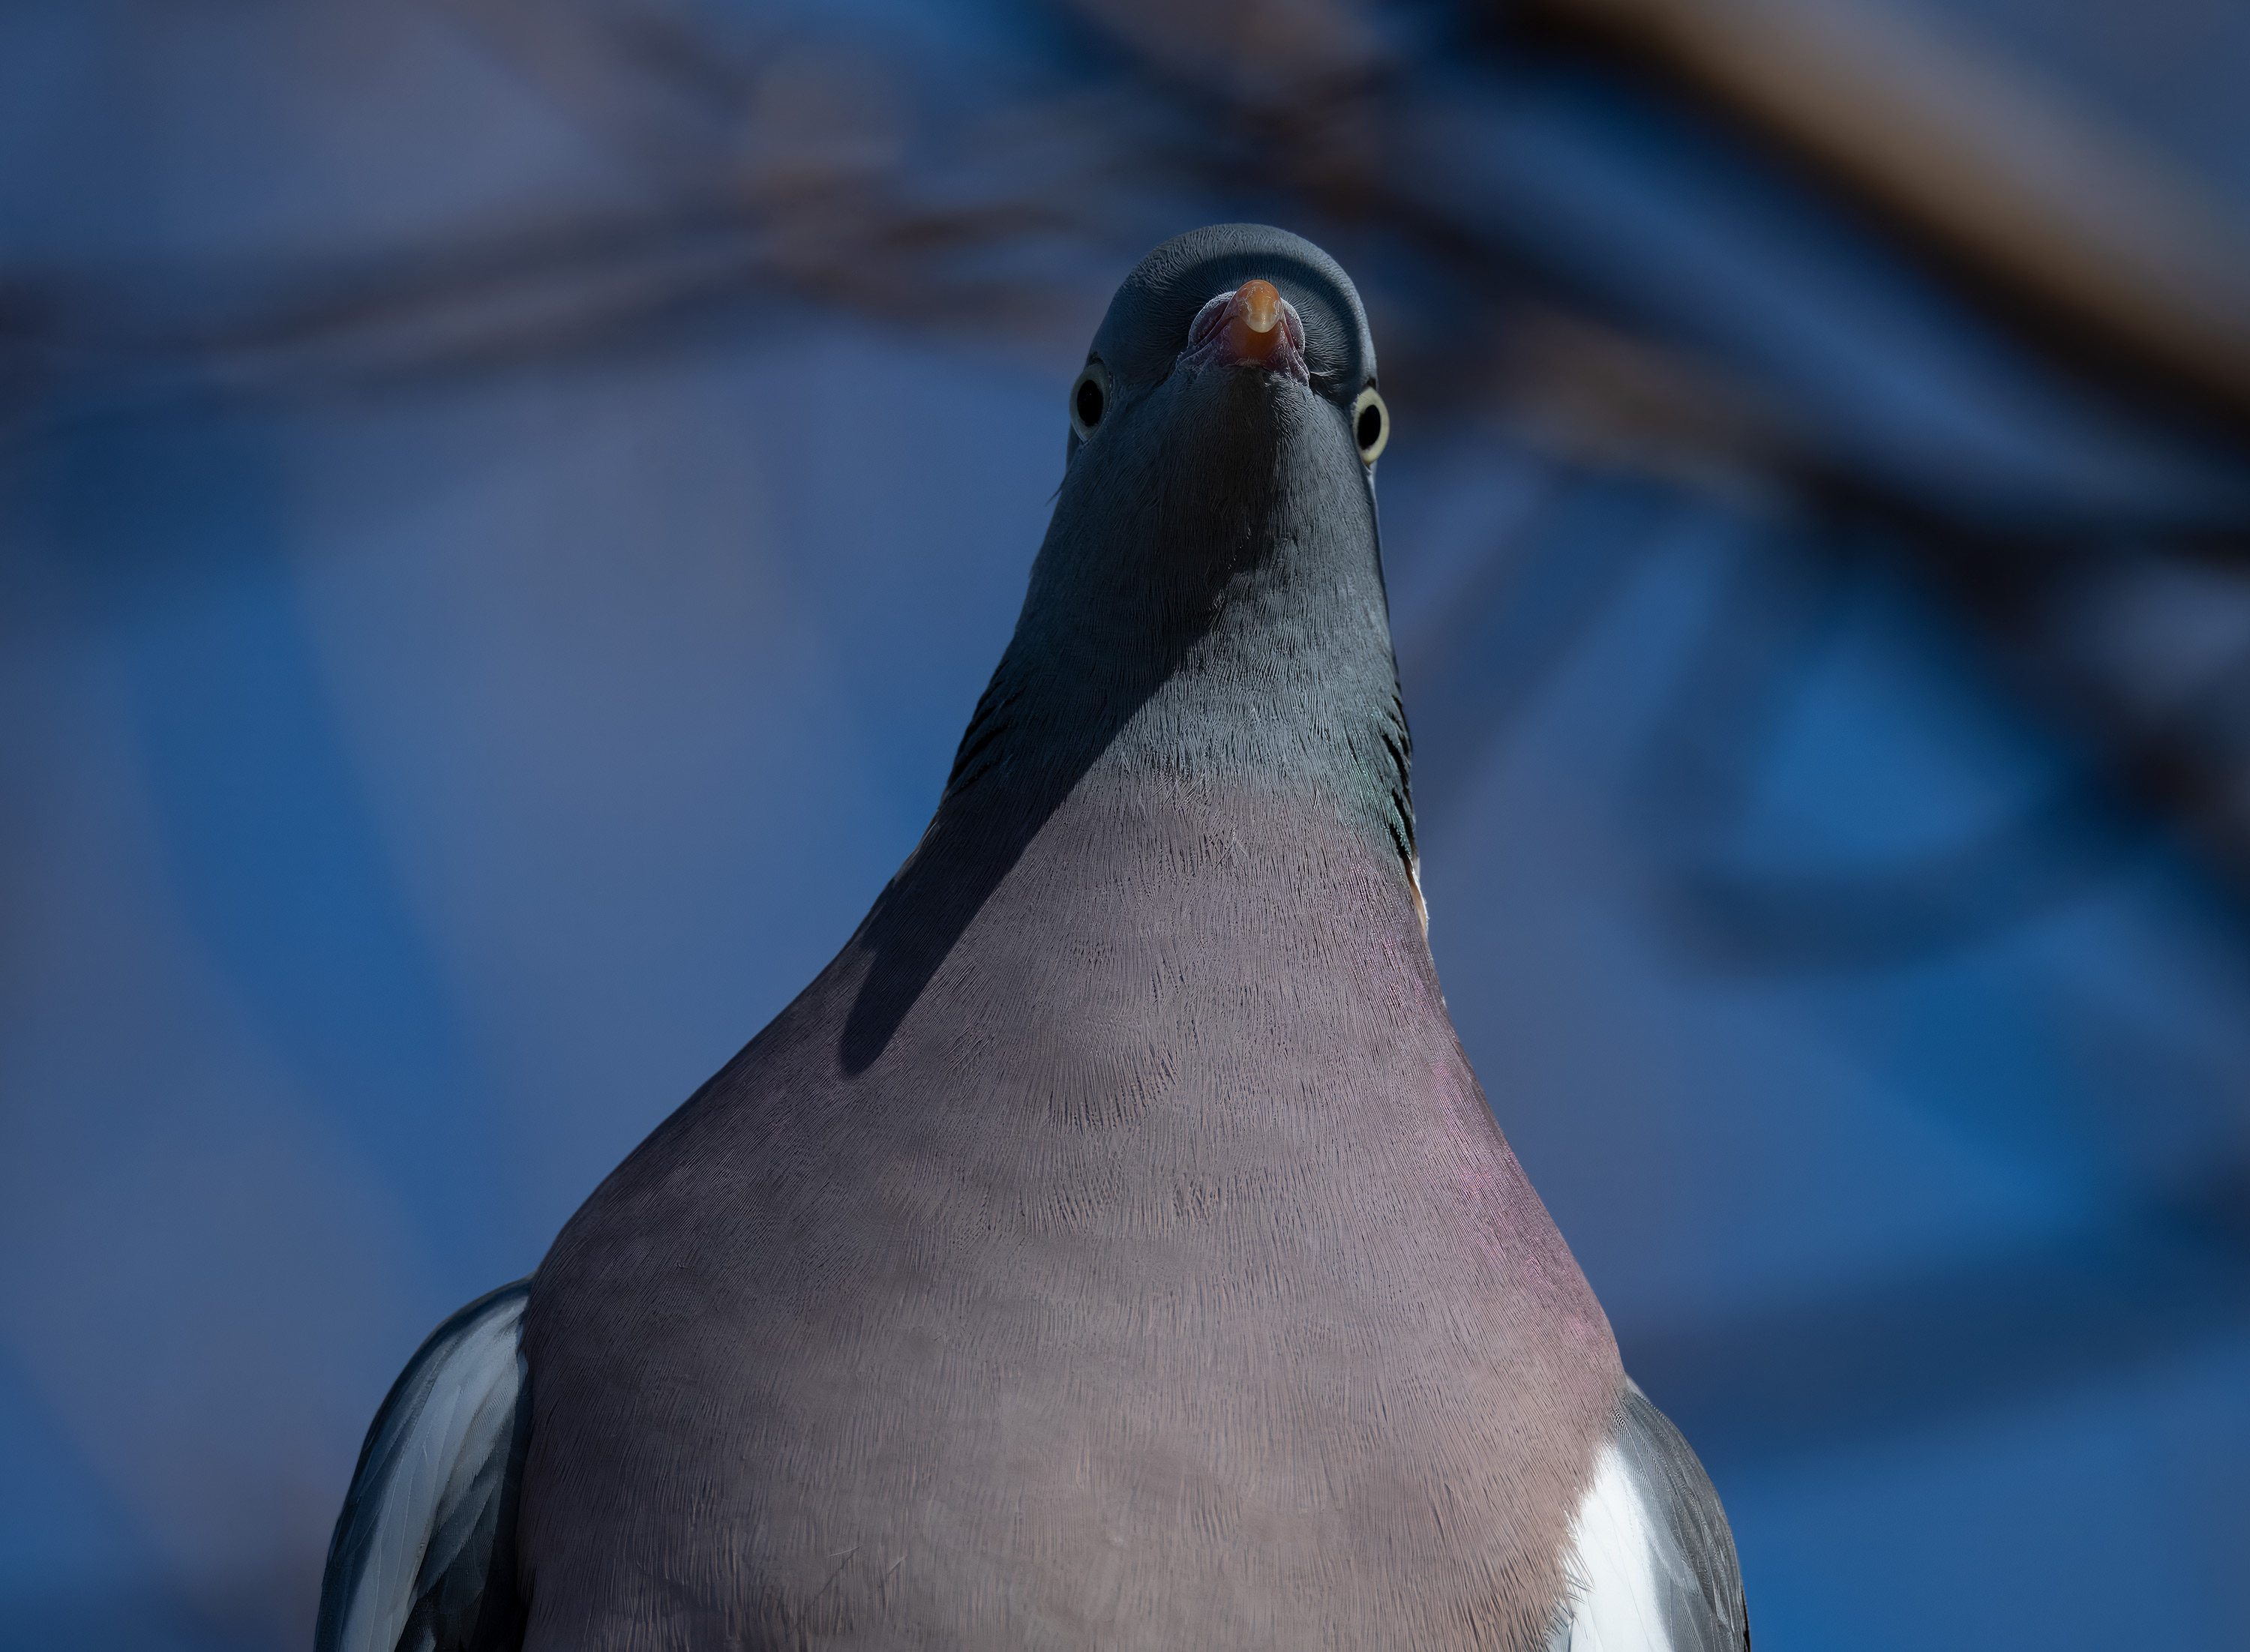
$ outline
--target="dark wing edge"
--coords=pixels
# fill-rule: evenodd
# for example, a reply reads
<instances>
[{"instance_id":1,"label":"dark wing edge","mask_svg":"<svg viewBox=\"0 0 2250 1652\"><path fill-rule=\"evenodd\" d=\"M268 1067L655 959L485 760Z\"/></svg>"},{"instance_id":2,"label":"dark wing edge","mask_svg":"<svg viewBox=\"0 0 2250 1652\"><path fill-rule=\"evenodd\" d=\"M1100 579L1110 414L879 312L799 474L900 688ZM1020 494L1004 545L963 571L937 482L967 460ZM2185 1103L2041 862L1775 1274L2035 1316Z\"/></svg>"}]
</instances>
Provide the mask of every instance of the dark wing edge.
<instances>
[{"instance_id":1,"label":"dark wing edge","mask_svg":"<svg viewBox=\"0 0 2250 1652\"><path fill-rule=\"evenodd\" d=\"M522 1643L523 1609L515 1563L515 1514L531 1415L528 1371L521 1349L522 1319L533 1281L526 1279L487 1294L453 1314L425 1340L397 1379L371 1423L329 1547L315 1629L314 1652L512 1652Z\"/></svg>"},{"instance_id":2,"label":"dark wing edge","mask_svg":"<svg viewBox=\"0 0 2250 1652\"><path fill-rule=\"evenodd\" d=\"M1722 1505L1705 1470L1681 1432L1628 1377L1620 1402L1613 1439L1626 1468L1639 1489L1650 1524L1667 1631L1678 1652L1750 1652L1748 1611L1737 1554Z\"/></svg>"}]
</instances>

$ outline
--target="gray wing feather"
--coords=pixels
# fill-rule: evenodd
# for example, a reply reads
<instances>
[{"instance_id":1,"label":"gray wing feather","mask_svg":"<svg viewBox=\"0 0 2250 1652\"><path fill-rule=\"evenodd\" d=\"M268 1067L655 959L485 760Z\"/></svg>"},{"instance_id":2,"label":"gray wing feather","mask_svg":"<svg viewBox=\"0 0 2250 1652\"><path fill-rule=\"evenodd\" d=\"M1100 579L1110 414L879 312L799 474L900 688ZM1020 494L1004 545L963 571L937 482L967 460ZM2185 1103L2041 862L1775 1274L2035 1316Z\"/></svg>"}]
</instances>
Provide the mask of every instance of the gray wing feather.
<instances>
[{"instance_id":1,"label":"gray wing feather","mask_svg":"<svg viewBox=\"0 0 2250 1652\"><path fill-rule=\"evenodd\" d=\"M315 1652L511 1652L521 1643L522 1608L514 1563L514 1515L530 1421L528 1372L521 1348L522 1317L532 1282L525 1279L481 1298L451 1317L424 1342L392 1387L369 1428L329 1550L316 1629Z\"/></svg>"},{"instance_id":2,"label":"gray wing feather","mask_svg":"<svg viewBox=\"0 0 2250 1652\"><path fill-rule=\"evenodd\" d=\"M1750 1631L1737 1555L1722 1508L1707 1474L1677 1428L1628 1380L1595 1476L1575 1522L1570 1565L1572 1592L1548 1642L1547 1652L1750 1652Z\"/></svg>"},{"instance_id":3,"label":"gray wing feather","mask_svg":"<svg viewBox=\"0 0 2250 1652\"><path fill-rule=\"evenodd\" d=\"M1750 1642L1746 1603L1736 1547L1722 1504L1703 1467L1678 1429L1628 1378L1614 1439L1630 1471L1641 1489L1657 1539L1653 1547L1662 1576L1666 1624L1677 1652L1748 1652Z\"/></svg>"}]
</instances>

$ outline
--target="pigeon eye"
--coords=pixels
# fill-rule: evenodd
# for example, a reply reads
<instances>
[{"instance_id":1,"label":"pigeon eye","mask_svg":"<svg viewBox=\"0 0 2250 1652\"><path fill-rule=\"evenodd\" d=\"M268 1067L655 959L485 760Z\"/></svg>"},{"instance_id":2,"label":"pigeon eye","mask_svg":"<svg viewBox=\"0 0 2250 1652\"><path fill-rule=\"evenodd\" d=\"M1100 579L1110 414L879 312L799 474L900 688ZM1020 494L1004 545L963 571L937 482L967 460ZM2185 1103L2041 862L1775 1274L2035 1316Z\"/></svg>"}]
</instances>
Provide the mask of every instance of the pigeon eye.
<instances>
[{"instance_id":1,"label":"pigeon eye","mask_svg":"<svg viewBox=\"0 0 2250 1652\"><path fill-rule=\"evenodd\" d=\"M1362 391L1353 406L1352 417L1356 442L1363 464L1371 466L1387 444L1390 426L1386 404L1371 386Z\"/></svg>"},{"instance_id":2,"label":"pigeon eye","mask_svg":"<svg viewBox=\"0 0 2250 1652\"><path fill-rule=\"evenodd\" d=\"M1088 362L1072 386L1068 405L1071 429L1082 440L1089 437L1106 413L1110 380L1106 368L1098 359Z\"/></svg>"}]
</instances>

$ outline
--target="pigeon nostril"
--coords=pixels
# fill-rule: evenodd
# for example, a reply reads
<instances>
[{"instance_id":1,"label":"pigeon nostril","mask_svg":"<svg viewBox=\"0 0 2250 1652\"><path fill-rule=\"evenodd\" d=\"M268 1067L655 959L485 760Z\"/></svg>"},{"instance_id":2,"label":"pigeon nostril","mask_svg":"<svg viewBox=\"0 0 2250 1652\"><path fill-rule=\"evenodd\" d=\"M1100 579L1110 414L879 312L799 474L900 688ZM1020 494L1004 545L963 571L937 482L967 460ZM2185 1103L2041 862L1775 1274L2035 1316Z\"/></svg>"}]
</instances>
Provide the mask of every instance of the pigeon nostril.
<instances>
[{"instance_id":1,"label":"pigeon nostril","mask_svg":"<svg viewBox=\"0 0 2250 1652\"><path fill-rule=\"evenodd\" d=\"M1206 341L1225 325L1230 313L1229 306L1234 296L1232 292L1215 295L1202 306L1190 327L1189 346L1192 348Z\"/></svg>"},{"instance_id":2,"label":"pigeon nostril","mask_svg":"<svg viewBox=\"0 0 2250 1652\"><path fill-rule=\"evenodd\" d=\"M1284 371L1303 382L1306 373L1301 355L1305 342L1303 325L1294 308L1269 280L1253 279L1204 302L1190 326L1184 358L1224 365L1244 365Z\"/></svg>"}]
</instances>

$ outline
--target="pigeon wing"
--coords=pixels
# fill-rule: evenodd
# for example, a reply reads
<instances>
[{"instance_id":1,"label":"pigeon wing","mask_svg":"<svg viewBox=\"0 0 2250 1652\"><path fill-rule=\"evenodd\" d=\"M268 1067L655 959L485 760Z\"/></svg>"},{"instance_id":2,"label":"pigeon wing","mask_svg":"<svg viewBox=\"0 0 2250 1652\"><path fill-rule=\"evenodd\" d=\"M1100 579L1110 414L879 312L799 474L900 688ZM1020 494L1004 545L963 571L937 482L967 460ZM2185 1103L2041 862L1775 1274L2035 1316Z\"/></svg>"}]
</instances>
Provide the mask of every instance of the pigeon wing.
<instances>
[{"instance_id":1,"label":"pigeon wing","mask_svg":"<svg viewBox=\"0 0 2250 1652\"><path fill-rule=\"evenodd\" d=\"M424 1341L391 1389L370 1427L333 1538L324 1574L314 1652L513 1652L521 1642L522 1614L514 1565L514 1516L530 1419L528 1368L521 1348L522 1318L531 1284L528 1279L493 1291L456 1312Z\"/></svg>"},{"instance_id":2,"label":"pigeon wing","mask_svg":"<svg viewBox=\"0 0 2250 1652\"><path fill-rule=\"evenodd\" d=\"M1594 1482L1584 1497L1572 1525L1568 1615L1550 1636L1547 1652L1750 1652L1750 1633L1738 1559L1724 1511L1704 1470L1680 1432L1629 1380L1609 1439L1601 1449Z\"/></svg>"}]
</instances>

